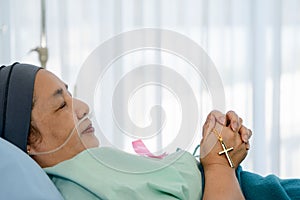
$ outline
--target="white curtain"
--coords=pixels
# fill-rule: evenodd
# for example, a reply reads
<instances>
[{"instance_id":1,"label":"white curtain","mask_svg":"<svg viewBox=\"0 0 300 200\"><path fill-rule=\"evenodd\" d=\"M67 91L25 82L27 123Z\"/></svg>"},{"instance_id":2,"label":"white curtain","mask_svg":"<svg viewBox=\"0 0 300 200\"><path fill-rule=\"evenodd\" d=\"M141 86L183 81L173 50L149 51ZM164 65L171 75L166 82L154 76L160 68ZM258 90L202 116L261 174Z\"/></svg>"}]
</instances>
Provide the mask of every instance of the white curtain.
<instances>
[{"instance_id":1,"label":"white curtain","mask_svg":"<svg viewBox=\"0 0 300 200\"><path fill-rule=\"evenodd\" d=\"M123 1L99 0L50 0L46 1L47 37L49 52L48 68L71 85L74 90L77 75L86 58L101 44L108 39L124 32L144 28L152 28L172 30L184 35L193 40L206 51L215 64L223 82L226 98L226 110L235 110L243 119L245 125L253 130L250 153L243 164L243 168L265 175L269 173L275 173L283 177L299 177L300 129L298 125L300 121L300 96L299 92L300 80L300 1L296 0L200 0L185 1L163 0L146 1L134 0ZM0 64L7 64L17 61L39 64L36 53L28 52L40 44L40 0L21 1L17 0L0 0ZM200 121L202 125L206 116L202 116ZM208 114L205 108L202 113Z\"/></svg>"}]
</instances>

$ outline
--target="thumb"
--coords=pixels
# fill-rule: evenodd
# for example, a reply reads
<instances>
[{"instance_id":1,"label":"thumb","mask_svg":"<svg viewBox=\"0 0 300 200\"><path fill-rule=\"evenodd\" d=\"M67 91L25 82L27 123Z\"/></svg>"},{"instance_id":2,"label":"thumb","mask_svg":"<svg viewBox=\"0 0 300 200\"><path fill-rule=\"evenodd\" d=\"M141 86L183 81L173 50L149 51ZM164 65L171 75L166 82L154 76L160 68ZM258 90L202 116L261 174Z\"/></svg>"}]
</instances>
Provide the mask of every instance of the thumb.
<instances>
[{"instance_id":1,"label":"thumb","mask_svg":"<svg viewBox=\"0 0 300 200\"><path fill-rule=\"evenodd\" d=\"M216 143L217 142L217 138L212 132L212 131L215 127L217 123L216 122L215 117L211 115L209 115L204 125L203 124L203 129L202 133L203 137L200 143L200 158L204 158L212 149Z\"/></svg>"},{"instance_id":2,"label":"thumb","mask_svg":"<svg viewBox=\"0 0 300 200\"><path fill-rule=\"evenodd\" d=\"M216 124L216 120L214 116L210 114L207 117L206 121L203 126L202 133L202 140L206 138L211 131L212 133L212 131Z\"/></svg>"}]
</instances>

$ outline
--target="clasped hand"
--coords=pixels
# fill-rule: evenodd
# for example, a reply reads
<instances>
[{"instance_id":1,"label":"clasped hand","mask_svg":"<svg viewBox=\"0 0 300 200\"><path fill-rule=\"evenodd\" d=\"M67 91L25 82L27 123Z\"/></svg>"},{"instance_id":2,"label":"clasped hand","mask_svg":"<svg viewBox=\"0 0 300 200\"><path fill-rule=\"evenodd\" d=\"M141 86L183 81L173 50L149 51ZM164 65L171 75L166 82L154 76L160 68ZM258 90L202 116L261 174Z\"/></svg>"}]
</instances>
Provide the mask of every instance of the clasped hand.
<instances>
[{"instance_id":1,"label":"clasped hand","mask_svg":"<svg viewBox=\"0 0 300 200\"><path fill-rule=\"evenodd\" d=\"M204 168L213 165L218 165L229 166L227 158L223 155L219 155L219 152L223 151L221 144L217 140L218 135L216 133L220 134L224 142L228 148L233 147L233 150L228 153L232 160L235 168L244 160L250 148L249 140L252 134L252 131L243 125L242 126L243 121L235 112L231 111L227 112L225 115L218 111L212 111L207 117L205 124L203 125L202 138L200 145L200 147L207 146L205 144L207 137L214 137L216 138L215 142L210 145L214 145L213 146L204 157L200 157L200 160ZM200 148L200 156L203 149L204 148Z\"/></svg>"}]
</instances>

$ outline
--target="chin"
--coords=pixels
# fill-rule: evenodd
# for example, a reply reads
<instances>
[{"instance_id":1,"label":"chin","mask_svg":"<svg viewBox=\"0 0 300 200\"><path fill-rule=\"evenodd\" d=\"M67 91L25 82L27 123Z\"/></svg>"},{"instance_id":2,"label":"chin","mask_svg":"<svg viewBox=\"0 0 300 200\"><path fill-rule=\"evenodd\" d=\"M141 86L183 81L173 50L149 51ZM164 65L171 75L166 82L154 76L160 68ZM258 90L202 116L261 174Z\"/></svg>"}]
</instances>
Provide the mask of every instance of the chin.
<instances>
[{"instance_id":1,"label":"chin","mask_svg":"<svg viewBox=\"0 0 300 200\"><path fill-rule=\"evenodd\" d=\"M88 135L83 135L85 136L81 137L82 142L86 148L92 148L99 147L99 141L97 137L93 135L94 136Z\"/></svg>"}]
</instances>

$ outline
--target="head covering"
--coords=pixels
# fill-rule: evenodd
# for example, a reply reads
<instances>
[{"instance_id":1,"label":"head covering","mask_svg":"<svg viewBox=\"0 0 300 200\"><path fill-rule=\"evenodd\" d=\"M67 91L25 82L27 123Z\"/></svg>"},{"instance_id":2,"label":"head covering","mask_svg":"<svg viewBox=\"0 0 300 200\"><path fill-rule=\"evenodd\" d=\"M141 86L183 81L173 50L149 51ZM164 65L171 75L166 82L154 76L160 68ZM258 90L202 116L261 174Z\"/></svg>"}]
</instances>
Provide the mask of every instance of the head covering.
<instances>
[{"instance_id":1,"label":"head covering","mask_svg":"<svg viewBox=\"0 0 300 200\"><path fill-rule=\"evenodd\" d=\"M13 65L0 67L0 137L12 143L17 146L21 149L26 152L27 150L27 139L29 132L31 116L33 94L35 77L37 72L40 68L29 64L24 64L14 63Z\"/></svg>"}]
</instances>

